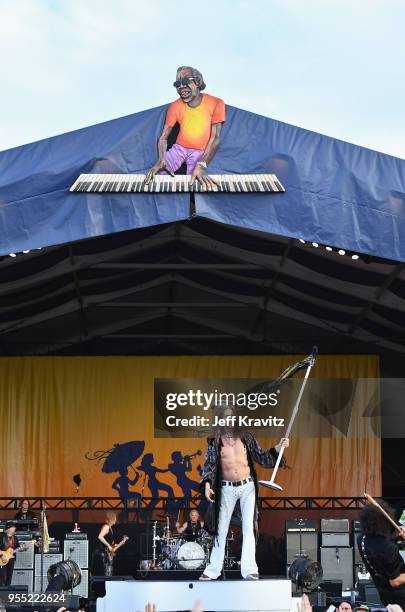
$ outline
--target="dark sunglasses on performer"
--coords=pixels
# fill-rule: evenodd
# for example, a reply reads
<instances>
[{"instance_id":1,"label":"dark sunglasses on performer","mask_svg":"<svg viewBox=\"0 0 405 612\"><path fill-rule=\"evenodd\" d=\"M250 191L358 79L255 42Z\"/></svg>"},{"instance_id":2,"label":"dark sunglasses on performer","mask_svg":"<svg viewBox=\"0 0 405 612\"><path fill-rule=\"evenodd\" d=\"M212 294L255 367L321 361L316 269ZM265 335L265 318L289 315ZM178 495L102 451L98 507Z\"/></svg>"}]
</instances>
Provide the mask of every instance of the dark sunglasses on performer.
<instances>
[{"instance_id":1,"label":"dark sunglasses on performer","mask_svg":"<svg viewBox=\"0 0 405 612\"><path fill-rule=\"evenodd\" d=\"M191 81L196 82L194 78L192 77L183 77L183 78L178 80L173 83L173 85L176 89L182 86L188 86L190 82Z\"/></svg>"}]
</instances>

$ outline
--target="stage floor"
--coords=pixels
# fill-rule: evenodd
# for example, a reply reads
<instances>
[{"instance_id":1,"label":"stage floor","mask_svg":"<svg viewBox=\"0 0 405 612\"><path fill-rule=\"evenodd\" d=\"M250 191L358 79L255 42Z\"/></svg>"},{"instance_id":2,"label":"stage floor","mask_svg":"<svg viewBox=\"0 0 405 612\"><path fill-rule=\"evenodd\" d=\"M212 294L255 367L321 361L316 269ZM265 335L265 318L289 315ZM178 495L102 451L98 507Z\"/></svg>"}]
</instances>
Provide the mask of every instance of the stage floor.
<instances>
[{"instance_id":1,"label":"stage floor","mask_svg":"<svg viewBox=\"0 0 405 612\"><path fill-rule=\"evenodd\" d=\"M234 580L218 580L214 581L182 580L171 581L167 580L141 580L110 582L106 582L106 597L97 599L97 612L144 612L147 602L153 602L159 612L174 612L192 610L193 606L197 600L201 601L206 612L296 612L297 599L293 598L291 592L291 580L281 579L263 579L256 581Z\"/></svg>"}]
</instances>

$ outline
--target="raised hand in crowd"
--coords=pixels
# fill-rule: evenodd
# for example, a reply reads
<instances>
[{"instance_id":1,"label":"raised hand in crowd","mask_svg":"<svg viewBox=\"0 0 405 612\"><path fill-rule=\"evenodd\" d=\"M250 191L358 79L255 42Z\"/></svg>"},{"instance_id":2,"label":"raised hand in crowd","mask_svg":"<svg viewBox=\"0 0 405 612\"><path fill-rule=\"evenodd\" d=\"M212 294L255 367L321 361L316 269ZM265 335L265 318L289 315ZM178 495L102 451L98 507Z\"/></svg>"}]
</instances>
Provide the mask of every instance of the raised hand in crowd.
<instances>
[{"instance_id":1,"label":"raised hand in crowd","mask_svg":"<svg viewBox=\"0 0 405 612\"><path fill-rule=\"evenodd\" d=\"M306 594L303 594L301 599L297 607L298 612L312 612L312 607L308 597Z\"/></svg>"},{"instance_id":2,"label":"raised hand in crowd","mask_svg":"<svg viewBox=\"0 0 405 612\"><path fill-rule=\"evenodd\" d=\"M148 603L145 607L145 612L157 612L156 609L156 605L152 603Z\"/></svg>"},{"instance_id":3,"label":"raised hand in crowd","mask_svg":"<svg viewBox=\"0 0 405 612\"><path fill-rule=\"evenodd\" d=\"M403 608L400 605L396 604L388 604L387 607L387 612L403 612Z\"/></svg>"}]
</instances>

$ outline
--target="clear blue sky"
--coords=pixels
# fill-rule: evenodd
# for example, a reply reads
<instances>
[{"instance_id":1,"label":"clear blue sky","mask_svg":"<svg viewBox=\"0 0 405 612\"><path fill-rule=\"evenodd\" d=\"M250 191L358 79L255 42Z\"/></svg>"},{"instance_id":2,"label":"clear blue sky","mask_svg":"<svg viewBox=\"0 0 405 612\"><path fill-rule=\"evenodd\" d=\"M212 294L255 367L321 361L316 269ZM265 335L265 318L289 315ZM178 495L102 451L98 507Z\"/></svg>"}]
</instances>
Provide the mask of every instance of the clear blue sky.
<instances>
[{"instance_id":1,"label":"clear blue sky","mask_svg":"<svg viewBox=\"0 0 405 612\"><path fill-rule=\"evenodd\" d=\"M194 65L204 73L208 92L223 98L227 103L312 130L405 158L405 0L171 0L0 0L0 80L1 84L0 149L4 149L167 103L176 97L172 84L177 66L185 64Z\"/></svg>"}]
</instances>

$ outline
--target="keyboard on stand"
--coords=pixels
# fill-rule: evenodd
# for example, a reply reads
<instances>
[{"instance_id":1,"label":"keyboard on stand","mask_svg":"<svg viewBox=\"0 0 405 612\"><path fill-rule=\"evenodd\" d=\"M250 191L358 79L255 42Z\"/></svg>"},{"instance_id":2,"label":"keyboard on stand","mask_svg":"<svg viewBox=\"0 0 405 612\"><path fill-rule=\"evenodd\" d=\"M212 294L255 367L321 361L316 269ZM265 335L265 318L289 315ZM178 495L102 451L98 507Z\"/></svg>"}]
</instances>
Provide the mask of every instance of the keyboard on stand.
<instances>
[{"instance_id":1,"label":"keyboard on stand","mask_svg":"<svg viewBox=\"0 0 405 612\"><path fill-rule=\"evenodd\" d=\"M192 186L190 183L191 175L177 175L173 178L169 175L156 175L151 183L145 184L146 174L81 174L71 187L69 191L79 193L172 193L191 192L202 193L207 192L220 193L278 193L286 191L275 174L259 174L237 175L233 174L221 175L208 175L218 184L214 187L207 187L196 180Z\"/></svg>"}]
</instances>

